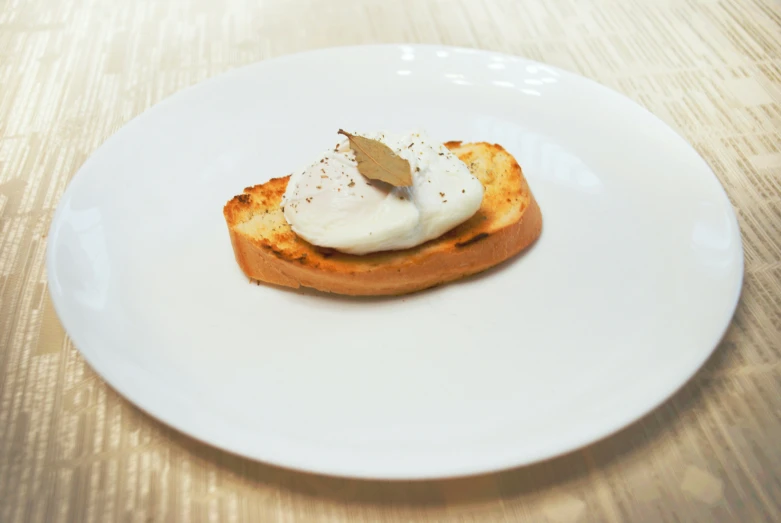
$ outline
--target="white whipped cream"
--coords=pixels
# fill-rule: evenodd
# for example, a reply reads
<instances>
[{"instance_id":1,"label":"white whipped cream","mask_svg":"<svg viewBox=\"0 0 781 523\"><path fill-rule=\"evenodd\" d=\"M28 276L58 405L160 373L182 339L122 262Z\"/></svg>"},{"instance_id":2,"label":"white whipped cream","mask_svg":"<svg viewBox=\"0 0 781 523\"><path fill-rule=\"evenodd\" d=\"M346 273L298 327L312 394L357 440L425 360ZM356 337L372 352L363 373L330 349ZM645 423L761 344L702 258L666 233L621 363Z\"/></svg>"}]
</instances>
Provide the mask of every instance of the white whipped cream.
<instances>
[{"instance_id":1,"label":"white whipped cream","mask_svg":"<svg viewBox=\"0 0 781 523\"><path fill-rule=\"evenodd\" d=\"M297 235L315 245L357 255L380 251L410 248L440 236L473 216L481 206L484 190L479 180L473 176L466 165L443 145L431 139L424 131L400 133L376 132L355 134L380 141L410 163L413 183L410 187L393 187L382 182L370 180L361 175L347 139L325 153L302 171L292 174L282 201L285 218Z\"/></svg>"}]
</instances>

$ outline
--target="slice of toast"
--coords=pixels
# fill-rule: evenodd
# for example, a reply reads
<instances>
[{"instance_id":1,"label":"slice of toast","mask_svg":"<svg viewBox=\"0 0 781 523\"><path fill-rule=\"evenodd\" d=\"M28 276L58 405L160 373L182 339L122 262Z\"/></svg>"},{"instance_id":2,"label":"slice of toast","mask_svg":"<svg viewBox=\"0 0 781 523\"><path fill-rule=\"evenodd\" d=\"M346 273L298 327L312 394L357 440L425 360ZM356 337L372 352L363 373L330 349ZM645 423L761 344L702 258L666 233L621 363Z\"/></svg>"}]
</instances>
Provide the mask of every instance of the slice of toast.
<instances>
[{"instance_id":1,"label":"slice of toast","mask_svg":"<svg viewBox=\"0 0 781 523\"><path fill-rule=\"evenodd\" d=\"M447 142L446 146L460 158L485 187L484 197L481 207L473 217L441 236L413 248L360 255L352 255L312 245L296 235L284 218L280 205L290 177L276 178L263 184L247 188L228 202L223 211L237 263L246 276L255 281L296 288L303 286L327 292L349 295L398 295L425 289L483 271L508 259L534 242L541 233L542 215L520 167L513 157L500 146L483 142L475 143Z\"/></svg>"}]
</instances>

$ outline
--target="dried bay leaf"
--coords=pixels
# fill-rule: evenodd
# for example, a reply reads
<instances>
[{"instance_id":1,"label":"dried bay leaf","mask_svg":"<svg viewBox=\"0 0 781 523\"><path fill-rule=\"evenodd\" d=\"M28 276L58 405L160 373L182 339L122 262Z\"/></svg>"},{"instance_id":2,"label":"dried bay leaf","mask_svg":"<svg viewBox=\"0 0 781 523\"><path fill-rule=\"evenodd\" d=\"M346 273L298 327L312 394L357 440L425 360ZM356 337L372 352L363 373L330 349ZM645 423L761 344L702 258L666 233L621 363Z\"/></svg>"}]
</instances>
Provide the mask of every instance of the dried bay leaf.
<instances>
[{"instance_id":1,"label":"dried bay leaf","mask_svg":"<svg viewBox=\"0 0 781 523\"><path fill-rule=\"evenodd\" d=\"M339 128L338 133L348 138L356 158L358 171L367 178L382 181L395 186L412 186L412 176L409 162L395 153L382 142L364 137L351 134Z\"/></svg>"}]
</instances>

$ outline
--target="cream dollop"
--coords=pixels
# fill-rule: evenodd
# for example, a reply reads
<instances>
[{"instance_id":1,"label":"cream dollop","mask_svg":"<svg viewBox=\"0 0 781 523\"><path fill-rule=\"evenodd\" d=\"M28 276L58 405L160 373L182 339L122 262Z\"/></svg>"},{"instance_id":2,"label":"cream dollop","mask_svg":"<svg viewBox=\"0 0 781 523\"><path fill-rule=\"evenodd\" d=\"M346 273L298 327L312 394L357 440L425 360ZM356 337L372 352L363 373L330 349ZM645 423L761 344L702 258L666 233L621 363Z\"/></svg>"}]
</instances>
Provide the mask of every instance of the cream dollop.
<instances>
[{"instance_id":1,"label":"cream dollop","mask_svg":"<svg viewBox=\"0 0 781 523\"><path fill-rule=\"evenodd\" d=\"M359 173L354 155L346 139L319 157L315 162L291 176L282 203L285 218L297 235L315 245L357 255L381 251L410 248L436 238L472 217L481 206L484 193L483 186L462 161L442 144L433 140L422 130L402 133L376 132L355 134L380 141L410 163L413 183L407 187L394 187L384 183L367 179Z\"/></svg>"}]
</instances>

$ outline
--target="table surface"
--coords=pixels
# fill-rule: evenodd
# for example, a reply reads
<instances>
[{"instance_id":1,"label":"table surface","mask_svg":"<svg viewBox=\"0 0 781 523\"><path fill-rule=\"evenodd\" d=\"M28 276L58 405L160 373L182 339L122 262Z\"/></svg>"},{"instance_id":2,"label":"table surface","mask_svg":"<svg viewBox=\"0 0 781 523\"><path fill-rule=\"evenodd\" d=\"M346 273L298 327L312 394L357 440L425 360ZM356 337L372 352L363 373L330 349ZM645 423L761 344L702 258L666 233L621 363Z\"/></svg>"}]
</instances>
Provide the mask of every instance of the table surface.
<instances>
[{"instance_id":1,"label":"table surface","mask_svg":"<svg viewBox=\"0 0 781 523\"><path fill-rule=\"evenodd\" d=\"M777 0L254 0L0 0L0 522L81 522L406 521L662 522L727 521L781 521L781 3ZM736 209L744 242L746 268L742 299L726 337L702 371L672 399L633 426L591 447L545 463L495 474L451 480L398 483L336 479L292 472L239 458L193 441L143 414L109 388L84 362L65 334L48 298L44 259L47 229L57 202L70 178L100 143L136 115L169 94L224 71L265 58L327 46L381 42L449 44L507 52L542 61L585 75L630 96L682 134L712 166Z\"/></svg>"}]
</instances>

